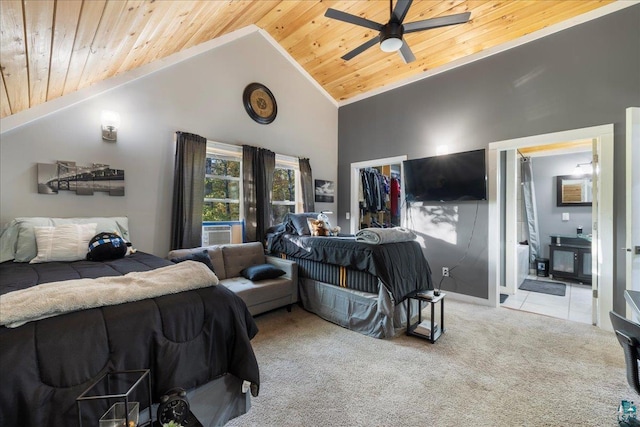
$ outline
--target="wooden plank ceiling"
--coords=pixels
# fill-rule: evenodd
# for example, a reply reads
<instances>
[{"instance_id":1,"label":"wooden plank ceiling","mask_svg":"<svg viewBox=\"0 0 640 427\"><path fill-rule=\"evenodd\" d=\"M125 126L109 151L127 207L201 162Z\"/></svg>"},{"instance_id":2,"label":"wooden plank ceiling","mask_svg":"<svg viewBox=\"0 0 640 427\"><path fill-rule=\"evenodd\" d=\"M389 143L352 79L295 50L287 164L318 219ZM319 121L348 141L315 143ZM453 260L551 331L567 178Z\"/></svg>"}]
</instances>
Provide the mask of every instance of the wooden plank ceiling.
<instances>
[{"instance_id":1,"label":"wooden plank ceiling","mask_svg":"<svg viewBox=\"0 0 640 427\"><path fill-rule=\"evenodd\" d=\"M0 0L0 117L8 116L252 24L265 30L338 102L444 65L450 62L504 43L603 6L615 0L414 0L404 23L470 11L471 20L464 24L408 34L404 37L417 59L406 65L397 53L383 53L376 45L348 62L339 58L378 33L372 30L327 18L323 15L329 7L381 23L389 21L389 2L385 0L366 1L218 0L191 0Z\"/></svg>"},{"instance_id":2,"label":"wooden plank ceiling","mask_svg":"<svg viewBox=\"0 0 640 427\"><path fill-rule=\"evenodd\" d=\"M534 157L548 155L561 154L583 152L588 152L592 151L593 142L589 139L584 140L564 141L545 145L519 148L518 150L521 155Z\"/></svg>"}]
</instances>

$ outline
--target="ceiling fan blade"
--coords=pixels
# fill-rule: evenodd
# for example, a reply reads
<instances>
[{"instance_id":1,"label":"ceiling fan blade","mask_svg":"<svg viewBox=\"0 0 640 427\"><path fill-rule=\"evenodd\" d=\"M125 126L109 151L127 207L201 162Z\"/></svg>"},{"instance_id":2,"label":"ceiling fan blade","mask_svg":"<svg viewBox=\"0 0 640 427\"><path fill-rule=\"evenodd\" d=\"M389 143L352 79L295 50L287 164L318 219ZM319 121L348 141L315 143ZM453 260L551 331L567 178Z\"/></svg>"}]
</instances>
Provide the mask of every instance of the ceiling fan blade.
<instances>
[{"instance_id":1,"label":"ceiling fan blade","mask_svg":"<svg viewBox=\"0 0 640 427\"><path fill-rule=\"evenodd\" d=\"M405 18L413 0L398 0L392 14L392 21L395 17L396 22L402 23Z\"/></svg>"},{"instance_id":2,"label":"ceiling fan blade","mask_svg":"<svg viewBox=\"0 0 640 427\"><path fill-rule=\"evenodd\" d=\"M376 36L367 41L351 51L341 57L344 60L349 60L351 59L357 55L363 52L367 49L373 46L379 42L379 36Z\"/></svg>"},{"instance_id":3,"label":"ceiling fan blade","mask_svg":"<svg viewBox=\"0 0 640 427\"><path fill-rule=\"evenodd\" d=\"M458 14L441 17L427 19L425 20L408 23L403 25L405 34L429 29L464 23L469 20L471 13L468 12Z\"/></svg>"},{"instance_id":4,"label":"ceiling fan blade","mask_svg":"<svg viewBox=\"0 0 640 427\"><path fill-rule=\"evenodd\" d=\"M398 52L401 57L405 63L409 63L415 61L415 57L411 50L406 41L403 40L403 44Z\"/></svg>"},{"instance_id":5,"label":"ceiling fan blade","mask_svg":"<svg viewBox=\"0 0 640 427\"><path fill-rule=\"evenodd\" d=\"M364 27L379 31L382 29L382 25L373 21L354 15L350 14L334 9L329 8L325 13L325 16L334 19Z\"/></svg>"}]
</instances>

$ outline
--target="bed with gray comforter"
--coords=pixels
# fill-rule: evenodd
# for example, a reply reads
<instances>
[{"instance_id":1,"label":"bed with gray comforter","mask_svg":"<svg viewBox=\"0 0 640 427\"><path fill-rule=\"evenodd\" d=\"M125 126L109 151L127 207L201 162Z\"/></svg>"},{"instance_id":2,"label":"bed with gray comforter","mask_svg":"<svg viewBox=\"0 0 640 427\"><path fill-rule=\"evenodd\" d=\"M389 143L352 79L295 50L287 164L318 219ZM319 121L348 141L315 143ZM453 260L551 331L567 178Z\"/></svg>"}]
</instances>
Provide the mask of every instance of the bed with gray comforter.
<instances>
[{"instance_id":1,"label":"bed with gray comforter","mask_svg":"<svg viewBox=\"0 0 640 427\"><path fill-rule=\"evenodd\" d=\"M408 294L416 290L428 290L433 289L430 267L418 242L409 233L400 239L386 237L396 233L390 230L380 233L389 243L364 242L354 236L341 236L323 237L311 236L301 220L316 214L289 214L281 225L272 228L267 235L266 244L267 252L297 262L298 268L300 299L305 309L344 327L378 338L389 338L394 336L403 328L406 321L406 308L404 302Z\"/></svg>"},{"instance_id":2,"label":"bed with gray comforter","mask_svg":"<svg viewBox=\"0 0 640 427\"><path fill-rule=\"evenodd\" d=\"M162 394L173 387L180 387L190 390L230 376L251 383L252 394L257 395L260 382L258 365L250 341L257 332L257 327L244 302L227 288L210 283L200 288L110 305L106 305L62 313L0 326L0 425L30 427L77 425L76 397L106 372L143 369L150 369L153 399L157 403ZM0 264L0 304L11 300L12 296L46 283L50 285L80 280L80 284L102 277L121 278L134 272L150 272L155 269L170 268L174 263L149 254L139 252L127 257L105 262L81 261L32 264L9 261ZM92 425L108 407L106 401L95 401L95 404L83 406L84 425ZM132 400L147 402L147 397L136 392Z\"/></svg>"}]
</instances>

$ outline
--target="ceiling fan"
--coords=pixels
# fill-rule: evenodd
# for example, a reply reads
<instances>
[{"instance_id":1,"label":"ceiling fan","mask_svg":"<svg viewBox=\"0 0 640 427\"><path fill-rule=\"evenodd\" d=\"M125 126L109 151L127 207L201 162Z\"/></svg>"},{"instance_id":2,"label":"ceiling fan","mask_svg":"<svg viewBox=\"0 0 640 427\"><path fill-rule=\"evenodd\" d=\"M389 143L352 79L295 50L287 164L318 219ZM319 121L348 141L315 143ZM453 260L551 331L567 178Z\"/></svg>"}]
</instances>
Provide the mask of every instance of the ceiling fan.
<instances>
[{"instance_id":1,"label":"ceiling fan","mask_svg":"<svg viewBox=\"0 0 640 427\"><path fill-rule=\"evenodd\" d=\"M325 16L334 19L368 28L379 31L379 35L367 41L343 56L342 59L349 60L379 42L381 50L387 52L398 51L405 63L410 63L416 59L408 45L403 39L404 34L468 22L471 14L469 12L434 18L403 24L406 15L412 3L412 0L398 0L394 9L392 0L390 0L390 21L384 25L358 16L330 8L326 11Z\"/></svg>"}]
</instances>

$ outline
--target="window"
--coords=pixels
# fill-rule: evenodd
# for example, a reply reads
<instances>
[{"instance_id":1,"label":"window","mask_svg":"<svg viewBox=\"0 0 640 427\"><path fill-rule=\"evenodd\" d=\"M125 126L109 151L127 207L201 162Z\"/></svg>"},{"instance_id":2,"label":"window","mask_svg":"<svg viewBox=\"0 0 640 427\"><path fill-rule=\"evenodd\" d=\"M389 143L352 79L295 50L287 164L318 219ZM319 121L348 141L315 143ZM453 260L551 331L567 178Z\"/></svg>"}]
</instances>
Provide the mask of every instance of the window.
<instances>
[{"instance_id":1,"label":"window","mask_svg":"<svg viewBox=\"0 0 640 427\"><path fill-rule=\"evenodd\" d=\"M203 221L236 221L241 219L242 182L241 177L242 152L241 147L207 142L207 153L205 179L205 194L203 212Z\"/></svg>"},{"instance_id":2,"label":"window","mask_svg":"<svg viewBox=\"0 0 640 427\"><path fill-rule=\"evenodd\" d=\"M207 145L207 151L205 183L205 194L203 212L203 221L237 221L243 219L242 206L242 147L209 141ZM298 158L276 154L276 163L274 172L272 192L272 224L279 224L287 213L302 212L302 206Z\"/></svg>"},{"instance_id":3,"label":"window","mask_svg":"<svg viewBox=\"0 0 640 427\"><path fill-rule=\"evenodd\" d=\"M292 157L280 155L276 155L276 164L273 177L272 196L272 224L277 224L282 222L286 213L292 213L301 212L301 197L297 197L301 192L297 191L300 187L300 183L298 159Z\"/></svg>"}]
</instances>

